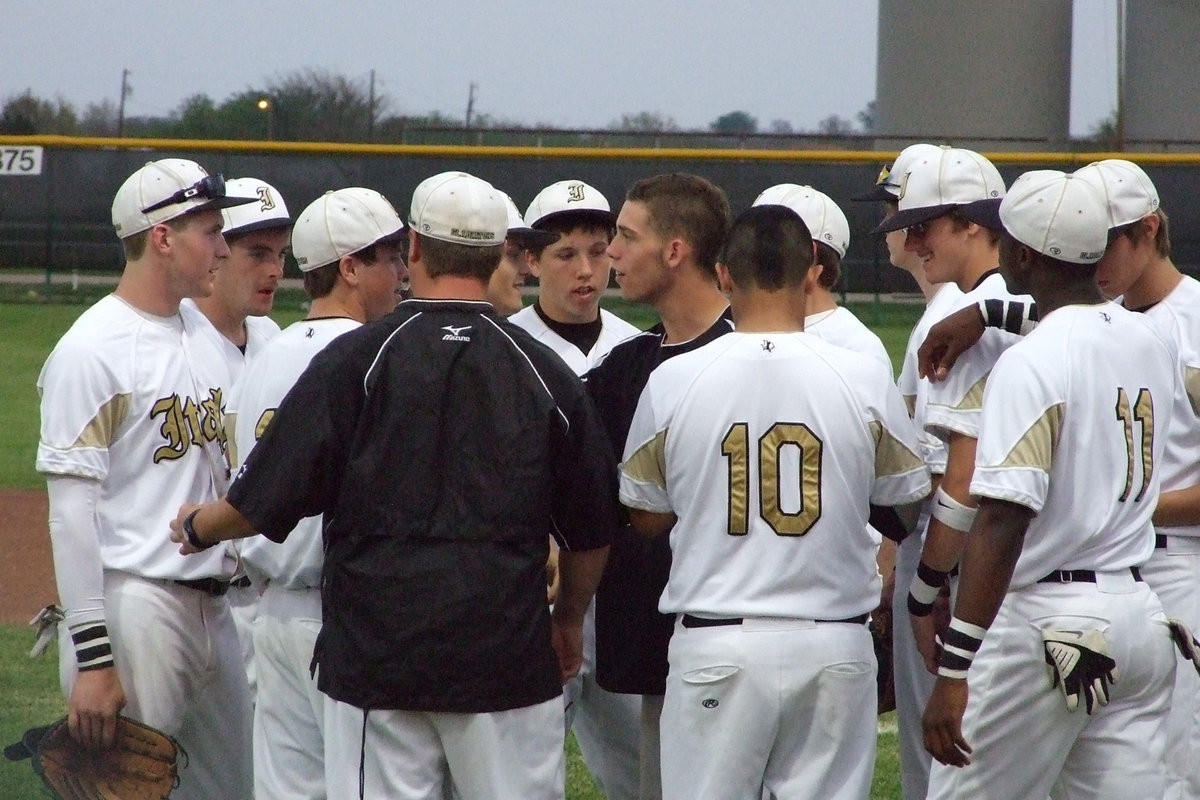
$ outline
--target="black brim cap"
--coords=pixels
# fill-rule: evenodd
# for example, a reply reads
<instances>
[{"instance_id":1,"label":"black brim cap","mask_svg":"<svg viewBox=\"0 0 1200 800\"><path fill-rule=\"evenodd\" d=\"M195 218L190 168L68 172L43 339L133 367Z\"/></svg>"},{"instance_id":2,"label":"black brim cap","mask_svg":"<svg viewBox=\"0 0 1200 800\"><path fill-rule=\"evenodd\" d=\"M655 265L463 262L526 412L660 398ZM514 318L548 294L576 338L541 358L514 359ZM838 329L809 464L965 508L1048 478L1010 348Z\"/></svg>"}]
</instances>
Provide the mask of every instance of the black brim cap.
<instances>
[{"instance_id":1,"label":"black brim cap","mask_svg":"<svg viewBox=\"0 0 1200 800\"><path fill-rule=\"evenodd\" d=\"M538 248L545 247L559 240L561 234L557 232L537 229L529 227L520 227L516 228L508 228L507 237L515 239L526 247L534 247Z\"/></svg>"},{"instance_id":2,"label":"black brim cap","mask_svg":"<svg viewBox=\"0 0 1200 800\"><path fill-rule=\"evenodd\" d=\"M1000 218L999 211L1002 198L989 198L960 206L958 210L959 214L970 221L992 230L1003 232L1006 230Z\"/></svg>"},{"instance_id":3,"label":"black brim cap","mask_svg":"<svg viewBox=\"0 0 1200 800\"><path fill-rule=\"evenodd\" d=\"M901 210L883 220L872 230L872 234L888 233L935 219L961 207L961 204L947 204Z\"/></svg>"}]
</instances>

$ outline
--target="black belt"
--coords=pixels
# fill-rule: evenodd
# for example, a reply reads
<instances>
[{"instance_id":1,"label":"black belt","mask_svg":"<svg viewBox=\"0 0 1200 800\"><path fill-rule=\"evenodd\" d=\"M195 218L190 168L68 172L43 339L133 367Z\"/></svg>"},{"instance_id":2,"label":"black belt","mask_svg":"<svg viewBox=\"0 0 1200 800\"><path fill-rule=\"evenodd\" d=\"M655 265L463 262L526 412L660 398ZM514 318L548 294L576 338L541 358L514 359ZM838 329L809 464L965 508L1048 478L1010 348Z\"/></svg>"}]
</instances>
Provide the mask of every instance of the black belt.
<instances>
[{"instance_id":1,"label":"black belt","mask_svg":"<svg viewBox=\"0 0 1200 800\"><path fill-rule=\"evenodd\" d=\"M230 582L214 578L201 578L203 579L183 580L173 580L172 582L181 586L199 591L214 597L220 597L226 594L230 586Z\"/></svg>"},{"instance_id":2,"label":"black belt","mask_svg":"<svg viewBox=\"0 0 1200 800\"><path fill-rule=\"evenodd\" d=\"M248 576L244 575L230 582L230 588L241 589L248 588L253 584Z\"/></svg>"},{"instance_id":3,"label":"black belt","mask_svg":"<svg viewBox=\"0 0 1200 800\"><path fill-rule=\"evenodd\" d=\"M1155 549L1166 549L1168 546L1168 536L1163 534L1159 534L1155 533Z\"/></svg>"},{"instance_id":4,"label":"black belt","mask_svg":"<svg viewBox=\"0 0 1200 800\"><path fill-rule=\"evenodd\" d=\"M683 627L688 628L700 628L741 625L745 618L707 618L699 617L688 614L683 614L681 620ZM812 621L820 623L840 623L863 624L868 620L868 614L864 614L842 619L818 619Z\"/></svg>"},{"instance_id":5,"label":"black belt","mask_svg":"<svg viewBox=\"0 0 1200 800\"><path fill-rule=\"evenodd\" d=\"M1077 569L1075 570L1056 570L1039 579L1037 583L1068 583L1079 582L1096 583L1097 577L1095 570ZM1135 566L1129 568L1131 574L1135 581L1143 581L1139 568Z\"/></svg>"}]
</instances>

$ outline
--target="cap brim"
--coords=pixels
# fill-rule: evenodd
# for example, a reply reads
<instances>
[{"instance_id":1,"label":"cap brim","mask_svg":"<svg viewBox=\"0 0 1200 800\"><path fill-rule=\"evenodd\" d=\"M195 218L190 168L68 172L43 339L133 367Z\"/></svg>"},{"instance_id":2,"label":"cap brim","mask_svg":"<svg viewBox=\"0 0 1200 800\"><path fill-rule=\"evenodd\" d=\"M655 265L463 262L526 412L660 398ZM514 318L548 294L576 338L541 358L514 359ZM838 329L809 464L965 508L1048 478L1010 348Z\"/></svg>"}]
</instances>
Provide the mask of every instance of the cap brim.
<instances>
[{"instance_id":1,"label":"cap brim","mask_svg":"<svg viewBox=\"0 0 1200 800\"><path fill-rule=\"evenodd\" d=\"M882 184L878 184L869 192L861 195L850 197L852 201L866 202L873 201L887 201L896 202L898 197L898 186L895 192L889 190Z\"/></svg>"},{"instance_id":2,"label":"cap brim","mask_svg":"<svg viewBox=\"0 0 1200 800\"><path fill-rule=\"evenodd\" d=\"M281 228L290 228L294 222L290 217L283 217L281 218L265 219L234 228L222 231L223 235L227 237L240 235L262 230L276 229Z\"/></svg>"},{"instance_id":3,"label":"cap brim","mask_svg":"<svg viewBox=\"0 0 1200 800\"><path fill-rule=\"evenodd\" d=\"M1006 230L1000 218L999 211L1002 198L988 198L963 205L959 207L959 213L966 219L989 229L1002 232Z\"/></svg>"},{"instance_id":4,"label":"cap brim","mask_svg":"<svg viewBox=\"0 0 1200 800\"><path fill-rule=\"evenodd\" d=\"M507 237L517 239L523 245L527 247L544 247L554 243L560 239L560 233L527 227L520 227L516 228L508 228Z\"/></svg>"},{"instance_id":5,"label":"cap brim","mask_svg":"<svg viewBox=\"0 0 1200 800\"><path fill-rule=\"evenodd\" d=\"M940 217L961 206L960 204L948 204L946 205L931 206L901 210L885 219L872 230L873 234L887 233L905 228Z\"/></svg>"}]
</instances>

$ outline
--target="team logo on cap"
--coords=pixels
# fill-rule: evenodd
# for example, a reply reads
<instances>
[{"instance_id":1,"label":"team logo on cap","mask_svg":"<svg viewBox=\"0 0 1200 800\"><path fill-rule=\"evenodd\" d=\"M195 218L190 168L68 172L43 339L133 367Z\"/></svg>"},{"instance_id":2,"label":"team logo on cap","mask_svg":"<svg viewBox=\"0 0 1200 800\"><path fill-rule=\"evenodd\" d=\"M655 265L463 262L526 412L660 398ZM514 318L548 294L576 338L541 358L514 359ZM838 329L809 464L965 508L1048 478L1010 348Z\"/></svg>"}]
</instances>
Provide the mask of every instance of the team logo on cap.
<instances>
[{"instance_id":1,"label":"team logo on cap","mask_svg":"<svg viewBox=\"0 0 1200 800\"><path fill-rule=\"evenodd\" d=\"M911 175L911 171L905 173L901 180L897 197L897 202L905 197L908 181Z\"/></svg>"},{"instance_id":2,"label":"team logo on cap","mask_svg":"<svg viewBox=\"0 0 1200 800\"><path fill-rule=\"evenodd\" d=\"M567 202L582 202L585 198L584 183L576 183L568 186L567 189Z\"/></svg>"},{"instance_id":3,"label":"team logo on cap","mask_svg":"<svg viewBox=\"0 0 1200 800\"><path fill-rule=\"evenodd\" d=\"M260 201L260 211L266 211L273 210L276 206L276 202L272 194L270 187L264 186L259 186L256 191Z\"/></svg>"}]
</instances>

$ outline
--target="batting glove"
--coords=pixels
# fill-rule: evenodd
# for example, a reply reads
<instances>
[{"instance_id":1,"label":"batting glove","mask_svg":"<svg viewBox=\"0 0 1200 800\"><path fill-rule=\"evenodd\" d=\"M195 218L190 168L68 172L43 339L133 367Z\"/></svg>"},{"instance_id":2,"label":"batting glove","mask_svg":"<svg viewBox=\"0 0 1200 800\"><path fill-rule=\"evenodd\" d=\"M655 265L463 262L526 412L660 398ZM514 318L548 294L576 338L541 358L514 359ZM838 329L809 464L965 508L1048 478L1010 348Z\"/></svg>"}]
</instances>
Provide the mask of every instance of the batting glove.
<instances>
[{"instance_id":1,"label":"batting glove","mask_svg":"<svg viewBox=\"0 0 1200 800\"><path fill-rule=\"evenodd\" d=\"M58 638L58 623L65 619L63 609L54 603L44 607L28 624L34 628L36 641L30 652L30 658L40 657Z\"/></svg>"},{"instance_id":2,"label":"batting glove","mask_svg":"<svg viewBox=\"0 0 1200 800\"><path fill-rule=\"evenodd\" d=\"M1200 641L1197 640L1183 621L1172 617L1168 622L1170 633L1175 644L1185 661L1190 660L1199 674L1200 672Z\"/></svg>"},{"instance_id":3,"label":"batting glove","mask_svg":"<svg viewBox=\"0 0 1200 800\"><path fill-rule=\"evenodd\" d=\"M1087 714L1092 714L1097 707L1108 704L1109 687L1116 682L1116 665L1109 653L1107 644L1101 632L1095 631L1042 629L1042 635L1046 661L1052 671L1052 688L1061 686L1068 711L1073 713L1079 705L1080 694L1084 696Z\"/></svg>"}]
</instances>

